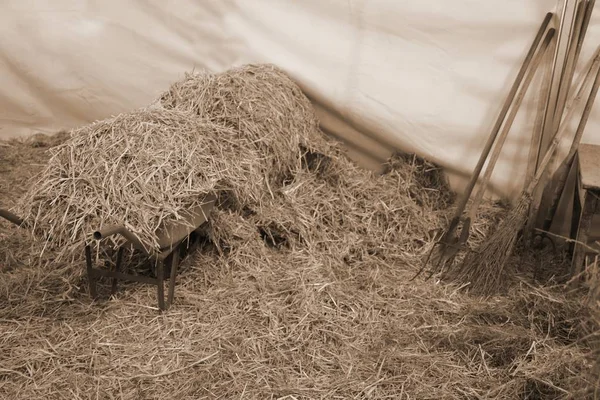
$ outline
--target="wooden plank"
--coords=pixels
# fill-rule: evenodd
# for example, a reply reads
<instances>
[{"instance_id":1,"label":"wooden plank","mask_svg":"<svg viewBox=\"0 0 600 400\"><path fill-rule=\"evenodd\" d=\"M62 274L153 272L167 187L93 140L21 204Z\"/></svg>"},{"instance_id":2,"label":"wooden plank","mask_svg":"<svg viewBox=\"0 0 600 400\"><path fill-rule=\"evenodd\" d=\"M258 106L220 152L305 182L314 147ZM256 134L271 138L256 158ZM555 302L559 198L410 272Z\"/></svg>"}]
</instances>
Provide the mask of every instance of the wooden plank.
<instances>
[{"instance_id":1,"label":"wooden plank","mask_svg":"<svg viewBox=\"0 0 600 400\"><path fill-rule=\"evenodd\" d=\"M592 216L592 220L589 235L590 239L596 241L600 241L600 214L594 214L596 215Z\"/></svg>"},{"instance_id":2,"label":"wooden plank","mask_svg":"<svg viewBox=\"0 0 600 400\"><path fill-rule=\"evenodd\" d=\"M577 179L579 171L577 162L573 162L569 171L565 186L560 197L559 203L557 207L556 212L551 225L549 231L560 236L569 237L570 233L571 222L573 218L574 203L574 194L577 189ZM574 160L578 160L576 156Z\"/></svg>"},{"instance_id":3,"label":"wooden plank","mask_svg":"<svg viewBox=\"0 0 600 400\"><path fill-rule=\"evenodd\" d=\"M596 210L597 201L596 197L588 193L584 199L582 199L583 206L581 211L578 228L572 263L572 268L575 275L581 272L585 264L586 254L590 251L584 246L589 246L589 235L591 230L592 218Z\"/></svg>"},{"instance_id":4,"label":"wooden plank","mask_svg":"<svg viewBox=\"0 0 600 400\"><path fill-rule=\"evenodd\" d=\"M600 190L600 146L591 144L580 144L578 151L579 155L579 165L581 181L584 190Z\"/></svg>"}]
</instances>

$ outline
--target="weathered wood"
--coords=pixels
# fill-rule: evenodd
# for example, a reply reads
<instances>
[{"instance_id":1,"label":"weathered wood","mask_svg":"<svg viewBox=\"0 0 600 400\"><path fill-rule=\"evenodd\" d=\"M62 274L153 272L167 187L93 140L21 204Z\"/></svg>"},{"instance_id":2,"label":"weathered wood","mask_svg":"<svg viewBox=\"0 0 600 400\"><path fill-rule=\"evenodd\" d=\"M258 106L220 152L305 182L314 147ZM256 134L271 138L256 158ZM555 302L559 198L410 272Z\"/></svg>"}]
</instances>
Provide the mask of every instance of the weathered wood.
<instances>
[{"instance_id":1,"label":"weathered wood","mask_svg":"<svg viewBox=\"0 0 600 400\"><path fill-rule=\"evenodd\" d=\"M588 252L587 247L592 225L592 220L597 208L597 197L593 194L585 191L585 195L581 202L582 202L581 212L578 225L577 233L572 262L572 266L573 274L576 275L580 272L585 263L586 256Z\"/></svg>"},{"instance_id":2,"label":"weathered wood","mask_svg":"<svg viewBox=\"0 0 600 400\"><path fill-rule=\"evenodd\" d=\"M588 144L580 144L578 151L579 155L579 159L581 182L583 189L588 190L600 190L600 145Z\"/></svg>"}]
</instances>

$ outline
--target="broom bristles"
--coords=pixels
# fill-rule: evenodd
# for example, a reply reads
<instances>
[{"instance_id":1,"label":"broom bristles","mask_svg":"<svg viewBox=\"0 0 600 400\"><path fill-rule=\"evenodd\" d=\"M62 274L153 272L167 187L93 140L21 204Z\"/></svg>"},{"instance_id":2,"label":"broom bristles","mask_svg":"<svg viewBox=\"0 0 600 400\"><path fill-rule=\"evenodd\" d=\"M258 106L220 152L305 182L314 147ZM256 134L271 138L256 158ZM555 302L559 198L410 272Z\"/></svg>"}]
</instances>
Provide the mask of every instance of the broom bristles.
<instances>
[{"instance_id":1,"label":"broom bristles","mask_svg":"<svg viewBox=\"0 0 600 400\"><path fill-rule=\"evenodd\" d=\"M461 266L451 278L455 281L462 284L469 284L469 290L473 293L488 296L498 293L502 289L503 283L507 282L504 278L506 273L505 267L513 252L520 231L527 219L527 214L531 201L531 197L525 193L521 197L515 207L511 210L492 235L474 251L468 253Z\"/></svg>"}]
</instances>

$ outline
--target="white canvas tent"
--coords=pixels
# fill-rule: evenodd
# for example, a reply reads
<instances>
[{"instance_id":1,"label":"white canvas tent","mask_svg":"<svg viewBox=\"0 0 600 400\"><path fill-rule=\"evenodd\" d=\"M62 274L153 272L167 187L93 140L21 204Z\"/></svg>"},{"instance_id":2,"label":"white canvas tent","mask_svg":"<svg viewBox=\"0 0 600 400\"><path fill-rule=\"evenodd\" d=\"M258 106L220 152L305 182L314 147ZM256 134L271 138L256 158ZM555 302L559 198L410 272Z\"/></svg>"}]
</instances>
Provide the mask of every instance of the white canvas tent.
<instances>
[{"instance_id":1,"label":"white canvas tent","mask_svg":"<svg viewBox=\"0 0 600 400\"><path fill-rule=\"evenodd\" d=\"M249 62L273 62L289 72L315 103L325 131L347 143L351 155L364 166L375 169L396 149L415 152L446 167L455 185L471 172L508 90L546 12L560 10L561 0L492 0L484 1L464 0L325 0L283 1L269 0L172 1L150 0L4 0L0 17L0 139L73 127L148 104L171 83L193 69L220 71ZM539 85L534 84L522 108L493 177L493 187L501 194L515 196L521 189ZM580 58L579 71L600 41L600 14L594 13ZM600 110L593 111L583 142L600 143Z\"/></svg>"}]
</instances>

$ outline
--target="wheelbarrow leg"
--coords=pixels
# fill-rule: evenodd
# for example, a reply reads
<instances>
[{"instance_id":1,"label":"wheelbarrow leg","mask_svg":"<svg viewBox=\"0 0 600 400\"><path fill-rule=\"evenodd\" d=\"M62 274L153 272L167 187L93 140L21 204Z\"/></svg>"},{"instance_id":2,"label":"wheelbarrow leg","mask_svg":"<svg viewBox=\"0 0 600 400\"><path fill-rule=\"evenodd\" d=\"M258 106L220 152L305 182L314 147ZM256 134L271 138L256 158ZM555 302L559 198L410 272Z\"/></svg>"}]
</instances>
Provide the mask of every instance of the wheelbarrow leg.
<instances>
[{"instance_id":1,"label":"wheelbarrow leg","mask_svg":"<svg viewBox=\"0 0 600 400\"><path fill-rule=\"evenodd\" d=\"M115 272L121 272L122 265L123 252L123 248L121 245L118 250L116 263L114 269ZM112 280L111 294L113 295L117 292L117 288L118 280L115 276Z\"/></svg>"},{"instance_id":2,"label":"wheelbarrow leg","mask_svg":"<svg viewBox=\"0 0 600 400\"><path fill-rule=\"evenodd\" d=\"M157 271L156 275L157 279L157 286L158 306L161 311L165 310L164 291L164 268L168 261L171 257L171 255L164 260L158 260L156 265Z\"/></svg>"},{"instance_id":3,"label":"wheelbarrow leg","mask_svg":"<svg viewBox=\"0 0 600 400\"><path fill-rule=\"evenodd\" d=\"M93 299L97 298L96 282L96 278L93 269L92 262L91 249L89 245L86 245L85 248L86 266L87 270L88 280L90 295Z\"/></svg>"},{"instance_id":4,"label":"wheelbarrow leg","mask_svg":"<svg viewBox=\"0 0 600 400\"><path fill-rule=\"evenodd\" d=\"M179 256L180 252L180 247L178 246L175 250L170 258L170 278L168 296L167 307L170 307L173 301L174 296L175 284L178 266L180 258Z\"/></svg>"}]
</instances>

